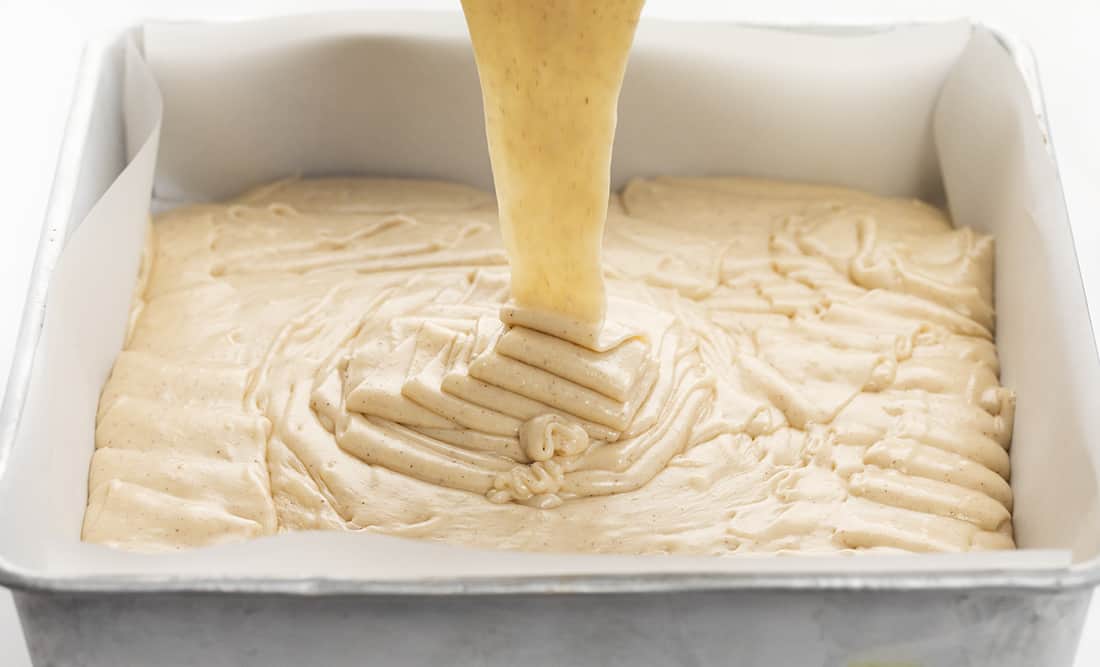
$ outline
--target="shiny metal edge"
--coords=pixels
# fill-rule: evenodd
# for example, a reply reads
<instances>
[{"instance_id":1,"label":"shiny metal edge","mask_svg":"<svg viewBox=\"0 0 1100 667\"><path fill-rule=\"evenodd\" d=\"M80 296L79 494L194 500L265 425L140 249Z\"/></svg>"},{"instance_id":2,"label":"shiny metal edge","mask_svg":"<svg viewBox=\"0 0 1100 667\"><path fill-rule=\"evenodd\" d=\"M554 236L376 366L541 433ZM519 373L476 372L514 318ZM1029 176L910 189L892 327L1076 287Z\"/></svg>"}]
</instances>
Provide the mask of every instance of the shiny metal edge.
<instances>
[{"instance_id":1,"label":"shiny metal edge","mask_svg":"<svg viewBox=\"0 0 1100 667\"><path fill-rule=\"evenodd\" d=\"M1100 557L1065 568L1029 571L957 572L953 573L899 572L811 574L698 573L454 578L385 581L343 578L199 577L164 575L56 577L14 568L0 558L0 585L26 592L66 594L143 594L176 593L316 596L355 595L418 595L617 594L755 590L876 592L902 590L1017 592L1033 595L1092 587L1100 583ZM51 275L69 232L75 186L105 54L113 38L91 41L84 50L36 257L11 370L0 412L0 483L17 437L42 327ZM1061 203L1065 209L1064 189L1054 150L1034 53L1026 42L987 24L968 19L971 28L987 28L1011 56L1023 76L1056 173ZM822 34L863 34L887 32L903 28L946 24L952 20L917 20L832 23L828 22L762 22L720 21L730 26ZM132 26L114 34L114 40L136 28ZM691 22L654 18L660 22Z\"/></svg>"},{"instance_id":2,"label":"shiny metal edge","mask_svg":"<svg viewBox=\"0 0 1100 667\"><path fill-rule=\"evenodd\" d=\"M86 135L89 129L104 53L104 45L89 43L83 50L57 161L57 165L30 278L17 339L0 410L0 480L6 470L18 431L33 369L33 364L45 316L46 302L53 270L70 232L74 191L79 176Z\"/></svg>"},{"instance_id":3,"label":"shiny metal edge","mask_svg":"<svg viewBox=\"0 0 1100 667\"><path fill-rule=\"evenodd\" d=\"M1047 113L1045 96L1037 58L1033 48L1029 43L992 25L973 22L973 25L985 28L994 36L1012 57L1023 78L1033 105L1033 112L1044 141L1045 148L1054 167L1054 171L1058 200L1065 214L1073 259L1078 269L1077 285L1087 313L1090 313L1088 294L1080 271L1081 261L1070 215L1061 168L1054 143L1051 127ZM1082 586L1095 586L1100 584L1100 555L1091 559L1073 564L1068 568L1072 579ZM1100 364L1100 349L1097 344L1096 329L1090 316L1087 321L1092 344L1093 360Z\"/></svg>"},{"instance_id":4,"label":"shiny metal edge","mask_svg":"<svg viewBox=\"0 0 1100 667\"><path fill-rule=\"evenodd\" d=\"M804 575L766 575L714 573L684 574L644 574L514 577L458 578L389 581L319 578L229 578L162 576L56 578L14 575L2 585L15 590L33 593L80 595L138 594L275 595L295 596L410 595L426 597L460 595L512 595L539 594L562 595L761 591L786 592L824 591L858 593L914 591L1018 593L1024 595L1091 590L1095 582L1074 580L1057 576L1022 576L1016 572L946 575L923 573Z\"/></svg>"}]
</instances>

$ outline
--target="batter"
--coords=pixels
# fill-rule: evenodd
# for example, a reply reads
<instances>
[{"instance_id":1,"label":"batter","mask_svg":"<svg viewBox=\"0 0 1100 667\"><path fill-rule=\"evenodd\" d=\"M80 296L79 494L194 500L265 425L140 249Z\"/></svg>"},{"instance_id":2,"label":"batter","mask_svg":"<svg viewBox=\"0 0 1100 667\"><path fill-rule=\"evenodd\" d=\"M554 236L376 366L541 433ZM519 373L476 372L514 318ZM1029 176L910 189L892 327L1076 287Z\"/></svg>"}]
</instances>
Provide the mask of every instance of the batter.
<instances>
[{"instance_id":1,"label":"batter","mask_svg":"<svg viewBox=\"0 0 1100 667\"><path fill-rule=\"evenodd\" d=\"M535 321L548 325L590 347L598 337L606 308L601 252L609 189L609 172L619 93L629 51L644 0L557 0L537 3L506 0L462 0L477 61L483 95L487 134L504 242L511 261L511 292L514 302Z\"/></svg>"},{"instance_id":2,"label":"batter","mask_svg":"<svg viewBox=\"0 0 1100 667\"><path fill-rule=\"evenodd\" d=\"M455 184L382 180L298 180L273 183L226 204L190 207L162 215L153 225L131 332L101 399L84 532L87 540L133 549L165 550L303 529L360 530L494 548L598 552L724 554L746 551L829 551L872 548L941 551L1012 547L1008 477L1013 395L1000 386L992 329L992 240L966 229L953 229L941 211L917 202L879 198L849 190L749 180L661 178L635 181L609 201L603 269L609 304L600 352L511 321L509 273L492 195Z\"/></svg>"},{"instance_id":3,"label":"batter","mask_svg":"<svg viewBox=\"0 0 1100 667\"><path fill-rule=\"evenodd\" d=\"M135 549L163 550L301 529L363 530L485 547L561 551L721 554L743 551L829 551L866 548L948 551L1012 547L1008 455L1014 397L999 386L992 336L992 242L967 230L957 230L934 208L837 189L730 179L661 179L634 182L608 203L609 169L619 90L642 0L527 2L463 0L481 78L497 200L461 185L409 181L337 180L276 182L224 205L192 207L162 216L154 227L128 341L101 396L84 539Z\"/></svg>"}]
</instances>

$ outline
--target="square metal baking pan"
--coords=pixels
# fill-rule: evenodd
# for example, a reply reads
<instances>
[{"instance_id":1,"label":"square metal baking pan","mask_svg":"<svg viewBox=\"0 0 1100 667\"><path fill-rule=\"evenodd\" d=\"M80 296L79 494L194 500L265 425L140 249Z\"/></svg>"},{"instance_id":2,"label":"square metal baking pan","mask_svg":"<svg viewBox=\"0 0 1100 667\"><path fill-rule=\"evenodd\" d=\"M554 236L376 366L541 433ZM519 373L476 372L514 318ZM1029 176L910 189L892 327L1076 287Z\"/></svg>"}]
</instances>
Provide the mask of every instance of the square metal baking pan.
<instances>
[{"instance_id":1,"label":"square metal baking pan","mask_svg":"<svg viewBox=\"0 0 1100 667\"><path fill-rule=\"evenodd\" d=\"M1093 586L1100 580L1095 426L1088 392L1099 388L1097 356L1042 106L1034 60L1018 41L977 24L741 26L643 22L624 89L614 179L650 173L734 173L840 182L890 194L909 194L948 204L955 218L998 237L998 337L1007 383L1020 393L1022 427L1013 450L1019 553L1003 560L968 553L955 556L693 560L545 559L533 555L485 554L464 570L442 545L423 545L421 565L382 571L362 536L342 535L340 560L315 546L334 536L292 535L173 557L134 556L76 542L91 436L76 442L50 436L66 413L66 354L80 359L72 313L47 317L47 305L63 311L54 269L69 239L144 146L134 110L134 61L126 58L130 40L141 43L163 93L165 125L147 128L157 158L155 196L168 201L227 195L254 181L295 171L393 173L453 178L489 187L487 162L482 154L408 155L407 144L369 150L350 139L347 154L328 156L303 145L288 151L300 164L271 162L226 173L196 161L194 144L218 145L229 132L245 143L270 131L270 118L252 118L253 130L216 116L182 115L180 100L200 94L215 65L227 78L248 71L242 60L188 62L148 52L157 40L224 40L236 27L199 24L130 31L88 47L34 270L14 365L0 419L0 529L26 538L0 548L0 583L12 587L36 665L421 664L432 660L458 664L638 664L846 665L882 661L928 665L1070 665ZM358 14L246 26L240 49L256 48L267 32L293 35L294 44L341 45L343 58L385 57L384 63L403 63L402 80L428 97L443 78L476 82L460 18L425 15ZM483 141L476 88L466 97L437 99L451 120L394 117L421 132L459 133L466 147ZM868 39L890 57L853 74L842 70L859 60ZM137 258L98 253L84 270L136 264ZM847 111L829 101L840 94L868 97ZM225 92L237 109L271 102ZM398 560L405 546L382 542L378 554ZM320 91L346 83L318 71ZM823 136L821 147L798 146L808 136ZM839 146L851 153L830 163L829 151ZM811 111L783 106L800 99ZM948 98L960 111L941 112ZM750 102L770 94L767 108Z\"/></svg>"}]
</instances>

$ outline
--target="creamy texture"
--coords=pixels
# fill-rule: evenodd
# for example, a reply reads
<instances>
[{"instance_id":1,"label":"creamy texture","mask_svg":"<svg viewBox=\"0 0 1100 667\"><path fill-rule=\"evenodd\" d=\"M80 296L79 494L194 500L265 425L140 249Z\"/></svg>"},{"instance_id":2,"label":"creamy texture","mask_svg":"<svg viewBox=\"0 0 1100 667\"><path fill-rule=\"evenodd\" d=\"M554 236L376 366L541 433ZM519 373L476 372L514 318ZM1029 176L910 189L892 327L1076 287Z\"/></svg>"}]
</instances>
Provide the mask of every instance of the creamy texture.
<instances>
[{"instance_id":1,"label":"creamy texture","mask_svg":"<svg viewBox=\"0 0 1100 667\"><path fill-rule=\"evenodd\" d=\"M608 198L611 149L616 123L616 106L631 43L644 0L548 0L541 2L516 2L512 0L462 0L477 62L483 95L487 134L503 237L511 262L511 294L518 306L569 321L598 326L604 316L605 293L601 263L601 245Z\"/></svg>"},{"instance_id":2,"label":"creamy texture","mask_svg":"<svg viewBox=\"0 0 1100 667\"><path fill-rule=\"evenodd\" d=\"M570 327L511 305L507 261L491 195L454 184L382 180L286 181L263 187L227 204L190 207L161 215L153 226L128 340L102 393L84 539L141 550L173 549L298 529L356 529L494 548L591 552L724 554L745 551L829 551L872 548L949 551L1012 547L1008 452L1014 396L999 386L992 303L992 239L952 227L940 211L917 202L885 199L847 190L739 179L659 179L635 181L610 201L603 264L609 304L607 322L594 340L570 341Z\"/></svg>"}]
</instances>

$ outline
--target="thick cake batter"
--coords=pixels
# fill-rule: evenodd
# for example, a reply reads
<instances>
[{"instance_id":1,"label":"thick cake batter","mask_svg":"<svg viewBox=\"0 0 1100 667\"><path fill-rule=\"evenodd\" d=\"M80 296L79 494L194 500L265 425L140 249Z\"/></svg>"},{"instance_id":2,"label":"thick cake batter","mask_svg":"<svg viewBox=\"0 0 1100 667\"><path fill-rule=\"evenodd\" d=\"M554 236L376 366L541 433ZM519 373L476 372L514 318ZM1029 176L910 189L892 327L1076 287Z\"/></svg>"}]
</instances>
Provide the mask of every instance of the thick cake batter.
<instances>
[{"instance_id":1,"label":"thick cake batter","mask_svg":"<svg viewBox=\"0 0 1100 667\"><path fill-rule=\"evenodd\" d=\"M102 395L83 537L91 541L144 550L172 549L300 529L361 530L495 548L574 551L723 554L744 551L824 551L888 547L928 552L1012 547L1008 466L1014 397L1000 385L992 331L992 240L966 229L952 229L942 212L917 202L885 199L845 190L748 180L662 178L636 181L611 199L602 254L609 309L599 341L574 342L509 305L509 274L492 196L446 183L367 180L287 181L258 189L230 203L185 208L160 216L152 230L131 332Z\"/></svg>"},{"instance_id":2,"label":"thick cake batter","mask_svg":"<svg viewBox=\"0 0 1100 667\"><path fill-rule=\"evenodd\" d=\"M992 240L952 227L939 211L915 202L887 200L849 191L746 180L662 179L634 182L608 204L609 169L618 94L642 0L564 0L543 3L463 0L481 81L497 198L458 185L407 181L289 181L264 187L228 204L189 208L162 216L154 229L129 339L102 394L84 538L136 549L168 549L300 529L357 529L487 547L556 551L726 553L741 551L820 551L882 547L934 552L1011 547L1011 494L1007 483L1013 397L998 385L991 302Z\"/></svg>"},{"instance_id":3,"label":"thick cake batter","mask_svg":"<svg viewBox=\"0 0 1100 667\"><path fill-rule=\"evenodd\" d=\"M608 199L611 152L617 118L617 103L627 58L644 0L554 0L536 3L507 0L462 0L478 67L502 233L511 261L511 295L517 305L541 318L551 315L591 343L606 312L601 256L601 244Z\"/></svg>"}]
</instances>

